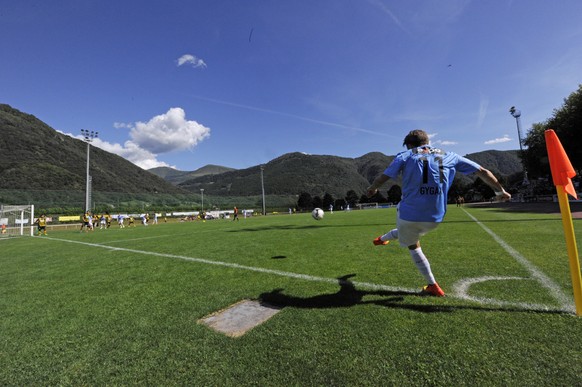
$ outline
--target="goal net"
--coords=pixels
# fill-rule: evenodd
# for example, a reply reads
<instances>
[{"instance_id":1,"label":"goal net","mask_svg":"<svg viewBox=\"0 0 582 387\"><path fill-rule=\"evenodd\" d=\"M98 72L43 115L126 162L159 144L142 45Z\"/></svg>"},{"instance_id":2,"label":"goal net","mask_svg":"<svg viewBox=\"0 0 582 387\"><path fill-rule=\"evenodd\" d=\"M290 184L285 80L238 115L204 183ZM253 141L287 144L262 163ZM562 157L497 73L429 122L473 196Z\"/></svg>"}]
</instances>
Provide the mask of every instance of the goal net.
<instances>
[{"instance_id":1,"label":"goal net","mask_svg":"<svg viewBox=\"0 0 582 387\"><path fill-rule=\"evenodd\" d=\"M27 235L34 236L34 205L0 205L0 237L19 236Z\"/></svg>"},{"instance_id":2,"label":"goal net","mask_svg":"<svg viewBox=\"0 0 582 387\"><path fill-rule=\"evenodd\" d=\"M357 204L357 207L360 209L375 209L379 208L379 204L376 202L374 203L361 203Z\"/></svg>"}]
</instances>

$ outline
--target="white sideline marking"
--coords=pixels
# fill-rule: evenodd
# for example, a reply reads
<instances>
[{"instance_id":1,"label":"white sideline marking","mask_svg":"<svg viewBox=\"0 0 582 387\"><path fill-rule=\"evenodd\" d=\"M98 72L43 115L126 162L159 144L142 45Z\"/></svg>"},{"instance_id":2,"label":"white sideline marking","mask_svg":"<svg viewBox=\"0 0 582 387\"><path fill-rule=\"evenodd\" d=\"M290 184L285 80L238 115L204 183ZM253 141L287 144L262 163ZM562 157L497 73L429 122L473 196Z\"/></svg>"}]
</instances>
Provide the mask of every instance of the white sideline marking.
<instances>
[{"instance_id":1,"label":"white sideline marking","mask_svg":"<svg viewBox=\"0 0 582 387\"><path fill-rule=\"evenodd\" d=\"M101 245L103 246L107 244L120 243L124 243L122 242L141 240L152 239L168 237L170 235L162 235L158 236L154 236L137 238L136 238L120 240L114 240L106 242L101 243L97 243L97 245Z\"/></svg>"},{"instance_id":2,"label":"white sideline marking","mask_svg":"<svg viewBox=\"0 0 582 387\"><path fill-rule=\"evenodd\" d=\"M147 251L116 247L93 243L63 239L51 237L45 237L44 240L54 240L64 242L80 244L88 246L98 247L114 251L120 251L129 252L137 254L147 255L184 260L194 262L220 266L276 275L284 277L293 278L317 282L321 282L333 284L338 284L338 278L327 278L270 269L243 265L238 264L185 256ZM396 291L418 292L418 289L404 289L391 286L355 281L351 281L353 285L373 290Z\"/></svg>"},{"instance_id":3,"label":"white sideline marking","mask_svg":"<svg viewBox=\"0 0 582 387\"><path fill-rule=\"evenodd\" d=\"M136 238L119 240L114 240L106 242L98 243L96 244L99 245L103 245L103 246L108 244L121 243L129 241L143 240L150 239L165 238L170 236L174 237L181 236L190 236L193 234L191 233L183 233L179 234L169 234L153 236ZM195 233L198 235L205 232L210 232L208 231L199 231Z\"/></svg>"},{"instance_id":4,"label":"white sideline marking","mask_svg":"<svg viewBox=\"0 0 582 387\"><path fill-rule=\"evenodd\" d=\"M185 256L124 248L110 246L92 243L50 237L38 238L44 240L52 240L83 245L103 248L112 251L123 251L138 254L183 260L193 262L244 270L275 275L288 278L292 278L315 282L319 282L337 285L339 278L328 278L264 268L242 265L238 264ZM469 299L478 303L502 306L518 307L527 310L570 312L574 310L570 307L560 309L543 305L513 302L508 302L485 298L468 298L468 296L455 294L447 297L452 298ZM352 285L371 290L379 290L395 292L410 292L411 294L418 293L418 289L404 288L372 283L355 281L351 281ZM470 286L470 282L466 287Z\"/></svg>"},{"instance_id":5,"label":"white sideline marking","mask_svg":"<svg viewBox=\"0 0 582 387\"><path fill-rule=\"evenodd\" d=\"M476 218L464 209L462 210L473 220L519 263L527 270L530 272L531 276L539 282L543 286L548 289L550 293L560 304L562 309L569 311L574 311L574 307L570 299L555 282L536 267L517 251L508 244L500 237Z\"/></svg>"}]
</instances>

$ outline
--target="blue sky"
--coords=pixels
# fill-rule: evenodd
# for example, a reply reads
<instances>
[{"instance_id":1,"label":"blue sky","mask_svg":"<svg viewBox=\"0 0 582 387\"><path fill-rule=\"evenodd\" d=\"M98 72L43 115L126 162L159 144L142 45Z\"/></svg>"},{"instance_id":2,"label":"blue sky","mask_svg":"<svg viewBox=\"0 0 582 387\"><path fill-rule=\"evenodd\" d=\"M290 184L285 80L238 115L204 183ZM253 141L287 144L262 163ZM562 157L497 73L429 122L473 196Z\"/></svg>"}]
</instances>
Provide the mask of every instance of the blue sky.
<instances>
[{"instance_id":1,"label":"blue sky","mask_svg":"<svg viewBox=\"0 0 582 387\"><path fill-rule=\"evenodd\" d=\"M533 123L545 121L582 82L582 0L535 1L517 0L462 1L458 0L296 0L292 1L258 0L127 1L121 0L4 0L0 8L0 33L3 48L0 57L0 101L39 118L58 131L80 138L81 128L100 131L94 145L122 156L144 168L168 165L187 172L211 164L245 169L293 151L355 158L376 150L392 156L402 150L402 139L409 130L421 128L430 133L433 145L463 154L492 149L519 149L515 119L507 112L514 104L522 113L522 129L526 132Z\"/></svg>"}]
</instances>

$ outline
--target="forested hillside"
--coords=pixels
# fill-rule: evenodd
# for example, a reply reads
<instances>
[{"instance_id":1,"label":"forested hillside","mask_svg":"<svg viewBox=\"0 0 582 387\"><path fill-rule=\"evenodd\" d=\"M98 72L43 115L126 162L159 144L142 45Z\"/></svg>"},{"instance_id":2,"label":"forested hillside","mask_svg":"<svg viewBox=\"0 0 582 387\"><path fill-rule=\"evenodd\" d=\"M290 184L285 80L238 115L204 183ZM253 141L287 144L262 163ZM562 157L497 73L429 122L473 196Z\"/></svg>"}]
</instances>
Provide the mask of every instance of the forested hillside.
<instances>
[{"instance_id":1,"label":"forested hillside","mask_svg":"<svg viewBox=\"0 0 582 387\"><path fill-rule=\"evenodd\" d=\"M312 195L323 195L327 192L335 197L344 197L349 190L363 193L373 179L385 169L394 157L385 155L379 152L369 153L355 159L324 155L312 155L296 152L283 155L271 161L263 166L263 177L266 194L298 194L306 192ZM207 193L215 195L231 195L238 196L257 195L261 193L261 169L259 165L247 169L230 171L222 174L201 176L178 184L182 188L195 192L204 189ZM487 151L466 155L501 177L507 177L520 172L522 169L517 151ZM461 187L472 183L475 178L458 175Z\"/></svg>"},{"instance_id":2,"label":"forested hillside","mask_svg":"<svg viewBox=\"0 0 582 387\"><path fill-rule=\"evenodd\" d=\"M213 196L238 197L261 195L263 185L266 195L284 195L297 196L303 193L322 196L326 193L343 198L349 190L362 194L372 180L385 169L394 157L378 152L372 152L357 158L348 158L329 155L311 155L297 152L285 154L263 165L239 170L213 165L209 165L190 172L179 171L169 168L158 168L148 172L121 157L91 146L90 170L94 192L146 193L171 194L200 193L200 189ZM33 116L21 112L6 105L0 105L0 147L3 161L0 165L0 190L36 190L81 192L85 190L86 176L86 143L58 132ZM501 176L509 176L522 170L517 151L484 151L467 156ZM471 179L459 176L461 188L472 183Z\"/></svg>"},{"instance_id":3,"label":"forested hillside","mask_svg":"<svg viewBox=\"0 0 582 387\"><path fill-rule=\"evenodd\" d=\"M32 115L23 113L4 104L0 108L0 151L3 159L0 165L0 189L13 190L53 190L84 191L86 184L86 160L87 144L83 141L61 134ZM136 192L185 193L182 189L116 155L92 146L90 153L90 168L93 190L108 192Z\"/></svg>"}]
</instances>

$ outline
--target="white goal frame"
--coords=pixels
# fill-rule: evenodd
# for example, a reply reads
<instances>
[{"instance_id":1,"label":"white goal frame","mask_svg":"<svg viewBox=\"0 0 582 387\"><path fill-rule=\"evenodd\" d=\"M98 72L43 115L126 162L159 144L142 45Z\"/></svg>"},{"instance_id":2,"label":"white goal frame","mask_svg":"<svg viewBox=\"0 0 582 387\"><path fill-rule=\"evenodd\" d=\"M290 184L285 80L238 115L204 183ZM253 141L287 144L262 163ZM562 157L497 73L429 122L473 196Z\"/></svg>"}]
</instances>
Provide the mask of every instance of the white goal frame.
<instances>
[{"instance_id":1,"label":"white goal frame","mask_svg":"<svg viewBox=\"0 0 582 387\"><path fill-rule=\"evenodd\" d=\"M365 209L375 209L379 208L379 203L377 202L373 202L375 203L361 203L357 204L358 209L362 210Z\"/></svg>"},{"instance_id":2,"label":"white goal frame","mask_svg":"<svg viewBox=\"0 0 582 387\"><path fill-rule=\"evenodd\" d=\"M0 238L14 236L22 236L27 235L34 236L34 205L31 204L27 205L0 205Z\"/></svg>"}]
</instances>

